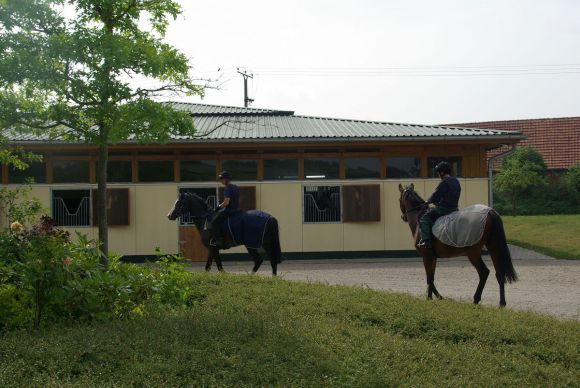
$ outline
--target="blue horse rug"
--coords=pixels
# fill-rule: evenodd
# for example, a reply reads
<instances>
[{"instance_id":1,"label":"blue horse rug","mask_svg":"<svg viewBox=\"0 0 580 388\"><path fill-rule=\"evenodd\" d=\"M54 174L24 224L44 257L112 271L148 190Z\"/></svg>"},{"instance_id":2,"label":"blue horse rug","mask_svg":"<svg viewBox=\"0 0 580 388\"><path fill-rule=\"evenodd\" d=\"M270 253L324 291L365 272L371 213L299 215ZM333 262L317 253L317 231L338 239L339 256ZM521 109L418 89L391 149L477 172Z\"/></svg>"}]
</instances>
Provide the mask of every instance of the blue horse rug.
<instances>
[{"instance_id":1,"label":"blue horse rug","mask_svg":"<svg viewBox=\"0 0 580 388\"><path fill-rule=\"evenodd\" d=\"M227 221L223 222L221 225L222 232L224 236L228 236L234 241L235 245L244 245L249 248L258 249L262 248L266 228L271 215L258 210L252 210L245 212L237 212L228 217Z\"/></svg>"}]
</instances>

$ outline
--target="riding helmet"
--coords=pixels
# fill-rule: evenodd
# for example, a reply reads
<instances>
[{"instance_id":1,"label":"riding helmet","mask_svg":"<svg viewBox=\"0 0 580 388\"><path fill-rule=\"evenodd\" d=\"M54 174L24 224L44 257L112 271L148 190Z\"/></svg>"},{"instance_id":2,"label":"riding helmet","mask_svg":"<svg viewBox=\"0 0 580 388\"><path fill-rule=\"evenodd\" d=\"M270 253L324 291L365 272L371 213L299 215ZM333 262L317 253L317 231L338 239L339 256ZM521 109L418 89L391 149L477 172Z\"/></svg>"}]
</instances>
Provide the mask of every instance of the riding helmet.
<instances>
[{"instance_id":1,"label":"riding helmet","mask_svg":"<svg viewBox=\"0 0 580 388\"><path fill-rule=\"evenodd\" d=\"M435 172L440 173L445 173L449 174L452 172L452 168L450 164L444 161L439 163L435 166Z\"/></svg>"},{"instance_id":2,"label":"riding helmet","mask_svg":"<svg viewBox=\"0 0 580 388\"><path fill-rule=\"evenodd\" d=\"M221 179L232 179L231 173L227 171L223 171L219 174L218 178Z\"/></svg>"}]
</instances>

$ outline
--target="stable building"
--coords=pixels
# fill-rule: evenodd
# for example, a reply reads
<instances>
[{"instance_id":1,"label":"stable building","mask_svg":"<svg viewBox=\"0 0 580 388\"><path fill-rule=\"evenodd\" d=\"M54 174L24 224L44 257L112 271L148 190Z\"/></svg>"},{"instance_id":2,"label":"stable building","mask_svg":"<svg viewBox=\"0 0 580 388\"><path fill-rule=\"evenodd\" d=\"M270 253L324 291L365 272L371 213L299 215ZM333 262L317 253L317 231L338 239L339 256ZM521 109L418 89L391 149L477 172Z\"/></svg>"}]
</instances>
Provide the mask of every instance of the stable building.
<instances>
[{"instance_id":1,"label":"stable building","mask_svg":"<svg viewBox=\"0 0 580 388\"><path fill-rule=\"evenodd\" d=\"M525 139L519 131L420 125L304 116L288 111L173 102L173 107L190 113L198 132L194 138L176 137L166 144L140 144L130 141L110 146L109 178L110 251L127 256L148 256L158 247L165 253L180 253L193 260L205 260L206 252L194 227L186 217L178 222L169 221L166 216L179 191L192 191L202 196L212 205L216 205L222 192L215 178L220 170L229 170L241 189L241 206L245 209L259 209L274 215L279 221L283 253L289 257L386 256L414 250L408 225L401 220L398 184L414 183L417 191L427 197L440 181L434 177L433 166L440 161L448 161L463 185L460 207L488 202L487 152L493 149ZM97 152L94 146L25 134L5 133L11 143L43 155L43 162L34 164L25 171L15 171L6 166L2 168L2 186L14 187L33 177L32 193L43 202L58 225L97 238L93 208L96 179ZM243 253L242 246L223 253Z\"/></svg>"}]
</instances>

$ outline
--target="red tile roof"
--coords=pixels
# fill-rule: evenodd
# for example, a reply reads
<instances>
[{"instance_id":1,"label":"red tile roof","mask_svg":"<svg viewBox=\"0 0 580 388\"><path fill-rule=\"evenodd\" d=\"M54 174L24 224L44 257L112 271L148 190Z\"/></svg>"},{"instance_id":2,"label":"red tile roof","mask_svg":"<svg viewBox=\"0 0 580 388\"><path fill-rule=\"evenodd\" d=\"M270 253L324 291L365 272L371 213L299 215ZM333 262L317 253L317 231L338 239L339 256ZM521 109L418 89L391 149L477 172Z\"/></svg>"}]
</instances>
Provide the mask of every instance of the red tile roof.
<instances>
[{"instance_id":1,"label":"red tile roof","mask_svg":"<svg viewBox=\"0 0 580 388\"><path fill-rule=\"evenodd\" d=\"M528 138L519 142L518 145L523 146L531 146L541 153L547 165L548 169L566 169L580 162L580 117L565 117L563 118L554 118L498 121L480 122L472 123L450 124L450 126L456 126L460 127L503 130L512 130L521 132ZM503 150L497 149L488 152L488 156L494 155Z\"/></svg>"}]
</instances>

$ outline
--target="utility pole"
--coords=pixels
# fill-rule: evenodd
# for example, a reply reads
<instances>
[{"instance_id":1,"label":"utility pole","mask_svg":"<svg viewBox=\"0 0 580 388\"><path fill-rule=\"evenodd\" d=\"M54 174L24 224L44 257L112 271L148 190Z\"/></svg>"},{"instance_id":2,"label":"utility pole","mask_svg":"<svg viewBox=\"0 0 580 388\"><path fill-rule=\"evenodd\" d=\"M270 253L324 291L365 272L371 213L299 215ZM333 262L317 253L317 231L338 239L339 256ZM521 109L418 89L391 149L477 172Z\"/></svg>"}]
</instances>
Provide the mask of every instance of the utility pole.
<instances>
[{"instance_id":1,"label":"utility pole","mask_svg":"<svg viewBox=\"0 0 580 388\"><path fill-rule=\"evenodd\" d=\"M253 78L253 74L248 74L244 71L240 71L240 68L237 68L237 72L243 76L244 84L244 107L249 107L254 100L248 97L248 88L247 84L248 82L248 78L254 79Z\"/></svg>"}]
</instances>

